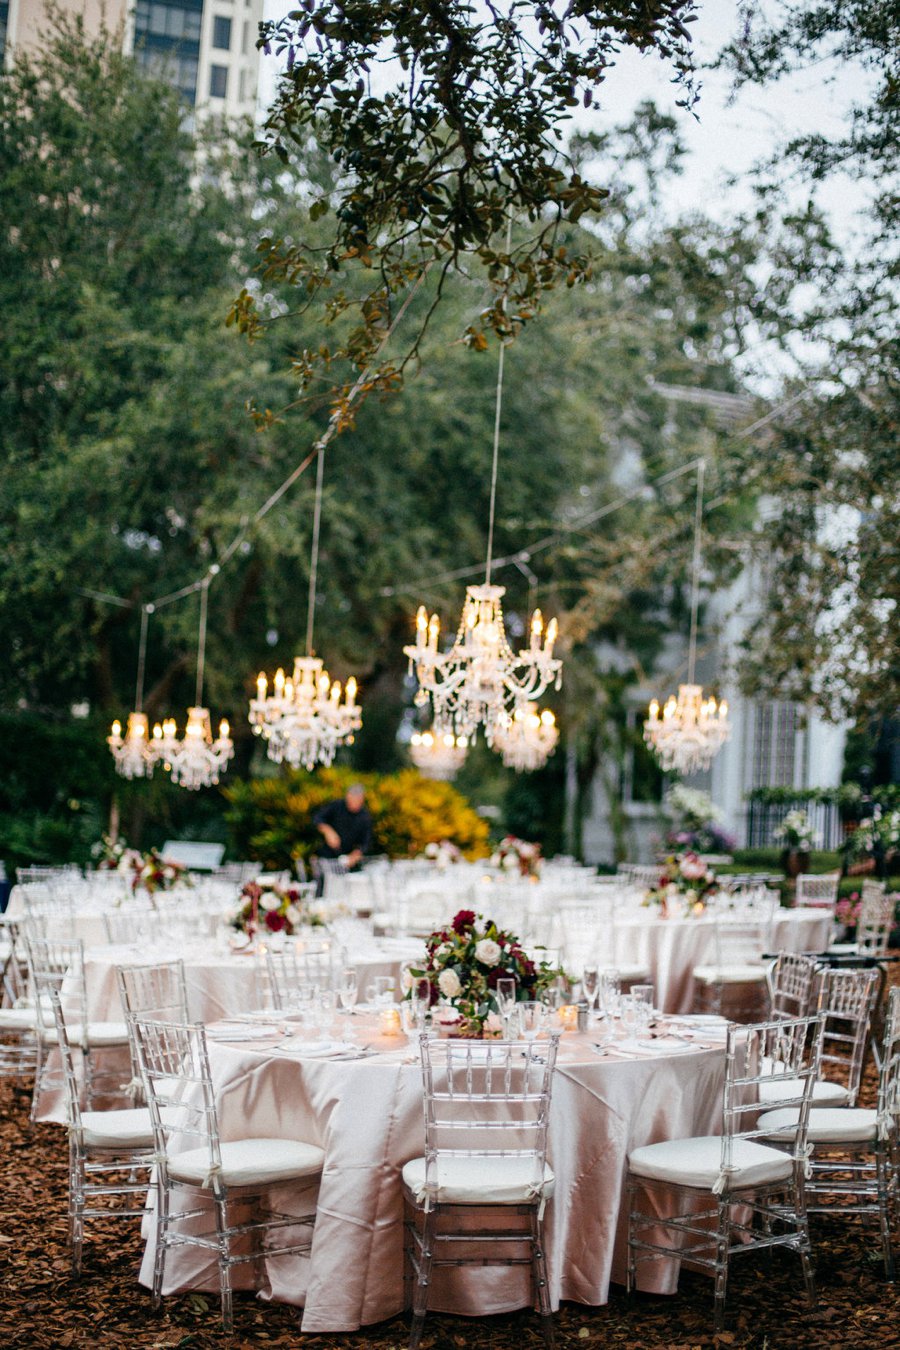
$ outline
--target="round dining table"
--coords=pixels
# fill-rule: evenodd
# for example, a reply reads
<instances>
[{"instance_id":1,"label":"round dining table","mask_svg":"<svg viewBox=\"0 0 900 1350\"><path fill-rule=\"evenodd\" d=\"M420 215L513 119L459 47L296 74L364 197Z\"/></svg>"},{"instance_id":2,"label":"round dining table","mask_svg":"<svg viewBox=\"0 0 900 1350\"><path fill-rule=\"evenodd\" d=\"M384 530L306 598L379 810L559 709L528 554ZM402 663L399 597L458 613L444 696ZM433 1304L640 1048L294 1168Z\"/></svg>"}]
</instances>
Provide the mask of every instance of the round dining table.
<instances>
[{"instance_id":1,"label":"round dining table","mask_svg":"<svg viewBox=\"0 0 900 1350\"><path fill-rule=\"evenodd\" d=\"M280 1256L267 1261L265 1297L301 1306L304 1333L346 1333L394 1316L403 1309L403 1205L399 1175L405 1162L423 1153L423 1089L417 1049L403 1037L381 1035L377 1014L336 1018L356 1032L354 1044L309 1042L301 1034L285 1036L277 1026L235 1025L210 1029L210 1059L223 1141L255 1137L303 1139L324 1149L325 1162L317 1195L273 1187L272 1202L279 1210L300 1215L315 1204L315 1224L310 1257ZM714 1132L721 1127L725 1024L685 1020L674 1035L640 1041L632 1048L595 1049L599 1030L563 1033L553 1084L548 1158L556 1177L555 1193L545 1216L545 1237L552 1299L599 1305L607 1301L610 1281L624 1282L626 1238L624 1183L629 1150L660 1140ZM428 1304L432 1309L485 1316L527 1306L531 1299L528 1270L520 1266L436 1270ZM218 1289L216 1267L198 1248L178 1247L168 1252L163 1292ZM678 1260L642 1266L641 1287L660 1293L675 1291ZM141 1283L151 1285L154 1248L153 1217L146 1218ZM235 1287L249 1280L249 1265L234 1269Z\"/></svg>"}]
</instances>

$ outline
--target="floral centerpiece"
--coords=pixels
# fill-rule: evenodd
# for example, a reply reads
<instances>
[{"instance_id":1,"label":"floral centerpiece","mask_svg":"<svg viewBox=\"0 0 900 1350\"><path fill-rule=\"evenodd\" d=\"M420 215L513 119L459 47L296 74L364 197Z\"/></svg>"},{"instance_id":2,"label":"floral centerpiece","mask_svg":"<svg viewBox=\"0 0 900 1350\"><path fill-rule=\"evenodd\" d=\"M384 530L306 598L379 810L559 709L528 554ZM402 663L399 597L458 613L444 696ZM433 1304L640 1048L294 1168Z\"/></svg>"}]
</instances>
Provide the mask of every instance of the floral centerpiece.
<instances>
[{"instance_id":1,"label":"floral centerpiece","mask_svg":"<svg viewBox=\"0 0 900 1350\"><path fill-rule=\"evenodd\" d=\"M429 842L425 847L422 857L435 866L438 870L442 870L448 866L459 862L463 856L458 846L446 839L441 840Z\"/></svg>"},{"instance_id":2,"label":"floral centerpiece","mask_svg":"<svg viewBox=\"0 0 900 1350\"><path fill-rule=\"evenodd\" d=\"M709 897L718 887L716 874L696 853L688 852L681 855L674 855L667 858L656 886L647 890L644 905L658 904L663 916L667 916L670 909L678 902L688 914L698 915L703 913Z\"/></svg>"},{"instance_id":3,"label":"floral centerpiece","mask_svg":"<svg viewBox=\"0 0 900 1350\"><path fill-rule=\"evenodd\" d=\"M508 834L500 843L490 860L491 865L511 873L516 871L523 877L538 877L542 863L540 844L525 841Z\"/></svg>"},{"instance_id":4,"label":"floral centerpiece","mask_svg":"<svg viewBox=\"0 0 900 1350\"><path fill-rule=\"evenodd\" d=\"M187 868L177 861L163 859L158 850L152 849L143 853L105 835L92 849L93 856L97 859L97 868L104 871L115 870L129 879L132 891L143 889L151 894L170 889L180 882L188 882Z\"/></svg>"},{"instance_id":5,"label":"floral centerpiece","mask_svg":"<svg viewBox=\"0 0 900 1350\"><path fill-rule=\"evenodd\" d=\"M247 882L242 888L237 909L231 919L231 927L253 938L258 932L292 936L300 926L324 926L320 913L305 903L300 889L295 886L283 886L264 876L255 881Z\"/></svg>"},{"instance_id":6,"label":"floral centerpiece","mask_svg":"<svg viewBox=\"0 0 900 1350\"><path fill-rule=\"evenodd\" d=\"M565 972L545 961L535 962L525 953L516 935L499 929L496 923L470 910L460 910L448 927L437 930L426 939L424 963L409 967L405 997L409 999L417 981L427 981L432 1006L442 1003L451 1016L443 1018L455 1026L460 1034L470 1036L500 1033L503 1027L495 991L500 978L515 979L517 1001L533 999Z\"/></svg>"},{"instance_id":7,"label":"floral centerpiece","mask_svg":"<svg viewBox=\"0 0 900 1350\"><path fill-rule=\"evenodd\" d=\"M730 854L736 846L736 839L720 827L724 817L719 807L714 804L710 795L702 790L690 788L680 783L673 786L667 794L666 805L673 818L673 827L666 836L666 844L674 851L690 851L698 853Z\"/></svg>"}]
</instances>

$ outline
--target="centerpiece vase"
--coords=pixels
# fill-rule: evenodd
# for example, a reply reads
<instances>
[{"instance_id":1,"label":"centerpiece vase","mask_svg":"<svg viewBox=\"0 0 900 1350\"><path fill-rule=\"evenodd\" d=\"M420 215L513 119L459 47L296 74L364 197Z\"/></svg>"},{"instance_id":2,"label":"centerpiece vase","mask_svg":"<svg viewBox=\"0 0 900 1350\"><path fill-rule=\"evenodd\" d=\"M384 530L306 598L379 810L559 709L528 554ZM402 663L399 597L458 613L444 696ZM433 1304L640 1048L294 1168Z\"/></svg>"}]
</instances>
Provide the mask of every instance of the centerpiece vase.
<instances>
[{"instance_id":1,"label":"centerpiece vase","mask_svg":"<svg viewBox=\"0 0 900 1350\"><path fill-rule=\"evenodd\" d=\"M808 871L810 860L810 852L806 850L787 848L782 852L781 861L782 868L788 878L794 879L799 875Z\"/></svg>"}]
</instances>

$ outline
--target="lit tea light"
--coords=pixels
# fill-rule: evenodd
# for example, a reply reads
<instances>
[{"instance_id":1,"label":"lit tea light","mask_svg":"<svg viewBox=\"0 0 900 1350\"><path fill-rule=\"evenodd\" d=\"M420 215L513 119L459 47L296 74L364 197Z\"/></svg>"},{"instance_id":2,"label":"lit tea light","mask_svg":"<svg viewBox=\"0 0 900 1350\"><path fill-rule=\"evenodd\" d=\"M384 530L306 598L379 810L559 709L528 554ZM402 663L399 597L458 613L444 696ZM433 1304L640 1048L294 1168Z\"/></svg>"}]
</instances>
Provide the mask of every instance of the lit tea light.
<instances>
[{"instance_id":1,"label":"lit tea light","mask_svg":"<svg viewBox=\"0 0 900 1350\"><path fill-rule=\"evenodd\" d=\"M558 1012L559 1023L563 1030L569 1031L573 1031L577 1030L577 1022L578 1010L576 1005L570 1004L564 1004L559 1007Z\"/></svg>"},{"instance_id":2,"label":"lit tea light","mask_svg":"<svg viewBox=\"0 0 900 1350\"><path fill-rule=\"evenodd\" d=\"M379 1014L380 1033L385 1036L398 1036L402 1033L401 1014L397 1006L382 1008Z\"/></svg>"}]
</instances>

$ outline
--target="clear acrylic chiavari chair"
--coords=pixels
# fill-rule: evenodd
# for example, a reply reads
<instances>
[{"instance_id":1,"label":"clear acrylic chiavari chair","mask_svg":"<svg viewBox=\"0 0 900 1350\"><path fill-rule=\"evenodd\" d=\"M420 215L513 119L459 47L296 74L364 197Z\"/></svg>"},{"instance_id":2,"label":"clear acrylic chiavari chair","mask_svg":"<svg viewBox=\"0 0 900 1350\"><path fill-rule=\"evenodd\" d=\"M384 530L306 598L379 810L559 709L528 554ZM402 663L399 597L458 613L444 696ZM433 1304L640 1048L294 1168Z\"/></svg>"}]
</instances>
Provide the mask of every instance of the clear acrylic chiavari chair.
<instances>
[{"instance_id":1,"label":"clear acrylic chiavari chair","mask_svg":"<svg viewBox=\"0 0 900 1350\"><path fill-rule=\"evenodd\" d=\"M189 1017L189 1005L184 963L181 959L176 961L117 966L116 974L121 1004L126 1018L132 1064L132 1079L128 1091L134 1100L142 1099L143 1090L133 1030L132 1017L137 1016L156 1021L188 1023Z\"/></svg>"},{"instance_id":2,"label":"clear acrylic chiavari chair","mask_svg":"<svg viewBox=\"0 0 900 1350\"><path fill-rule=\"evenodd\" d=\"M828 1214L834 1219L858 1216L877 1218L886 1279L892 1283L896 1277L891 1235L892 1210L896 1199L900 1161L900 986L890 991L881 1050L877 1103L875 1110L853 1106L811 1111L806 1135L812 1152L806 1189L809 1214ZM765 1113L759 1120L759 1129L768 1131L770 1139L792 1149L800 1128L795 1110L785 1108Z\"/></svg>"},{"instance_id":3,"label":"clear acrylic chiavari chair","mask_svg":"<svg viewBox=\"0 0 900 1350\"><path fill-rule=\"evenodd\" d=\"M26 931L26 948L30 978L35 998L35 1030L37 1057L31 1119L35 1120L43 1091L61 1084L61 1072L54 1068L50 1054L56 1045L56 1025L46 1025L45 1011L50 1005L50 995L54 990L59 994L65 1010L70 1046L79 1050L83 1067L85 1100L89 1109L100 1094L120 1091L121 1070L111 1066L105 1069L99 1063L105 1051L128 1045L128 1030L124 1022L89 1021L87 1014L87 995L84 964L84 945L81 941L40 937Z\"/></svg>"},{"instance_id":4,"label":"clear acrylic chiavari chair","mask_svg":"<svg viewBox=\"0 0 900 1350\"><path fill-rule=\"evenodd\" d=\"M218 1267L223 1328L229 1334L233 1329L231 1272L236 1265L251 1262L257 1282L264 1280L265 1260L288 1254L309 1254L315 1214L313 1197L324 1163L324 1150L301 1140L258 1137L222 1141L203 1025L155 1021L133 1016L132 1029L153 1128L156 1167L155 1242L152 1298L157 1307L161 1300L167 1252L181 1245L205 1251ZM295 1182L306 1212L299 1215L268 1208L268 1191ZM283 1246L270 1243L267 1237L280 1229L287 1233Z\"/></svg>"},{"instance_id":5,"label":"clear acrylic chiavari chair","mask_svg":"<svg viewBox=\"0 0 900 1350\"><path fill-rule=\"evenodd\" d=\"M815 958L805 954L780 951L767 971L766 977L769 991L769 1010L770 1020L806 1016L809 1012L814 999L819 970Z\"/></svg>"},{"instance_id":6,"label":"clear acrylic chiavari chair","mask_svg":"<svg viewBox=\"0 0 900 1350\"><path fill-rule=\"evenodd\" d=\"M335 983L338 957L330 940L324 938L301 944L290 940L282 951L266 951L266 964L270 992L274 1009L289 1010L298 1008L310 991L332 989Z\"/></svg>"},{"instance_id":7,"label":"clear acrylic chiavari chair","mask_svg":"<svg viewBox=\"0 0 900 1350\"><path fill-rule=\"evenodd\" d=\"M543 1215L554 1188L554 1176L546 1161L551 1086L559 1039L558 1033L544 1041L472 1041L420 1038L425 1110L425 1154L405 1164L402 1172L403 1194L412 1216L406 1223L407 1278L412 1284L410 1350L416 1350L422 1336L433 1269L450 1265L529 1265L545 1343L552 1346L552 1314L543 1244ZM475 1232L459 1224L460 1217L476 1212L485 1224ZM467 1260L463 1248L474 1240L476 1249ZM503 1227L494 1217L500 1210L504 1215Z\"/></svg>"},{"instance_id":8,"label":"clear acrylic chiavari chair","mask_svg":"<svg viewBox=\"0 0 900 1350\"><path fill-rule=\"evenodd\" d=\"M799 1254L809 1302L815 1303L815 1291L805 1201L806 1142L812 1087L818 1073L821 1019L811 1017L750 1025L730 1025L727 1036L722 1135L659 1142L641 1147L629 1154L627 1185L628 1225L628 1289L634 1290L639 1262L678 1256L711 1272L715 1280L715 1329L722 1330L730 1259L779 1245ZM759 1087L771 1077L774 1064L791 1093L787 1106L795 1111L796 1130L787 1145L775 1146L759 1119ZM653 1231L660 1228L668 1241L660 1241Z\"/></svg>"},{"instance_id":9,"label":"clear acrylic chiavari chair","mask_svg":"<svg viewBox=\"0 0 900 1350\"><path fill-rule=\"evenodd\" d=\"M49 994L62 1066L69 1151L69 1240L72 1251L72 1274L80 1274L86 1221L94 1218L113 1219L145 1216L154 1141L149 1113L146 1109L99 1111L81 1111L80 1086L59 993L53 988ZM108 1204L110 1197L135 1196L134 1202L126 1206Z\"/></svg>"}]
</instances>

